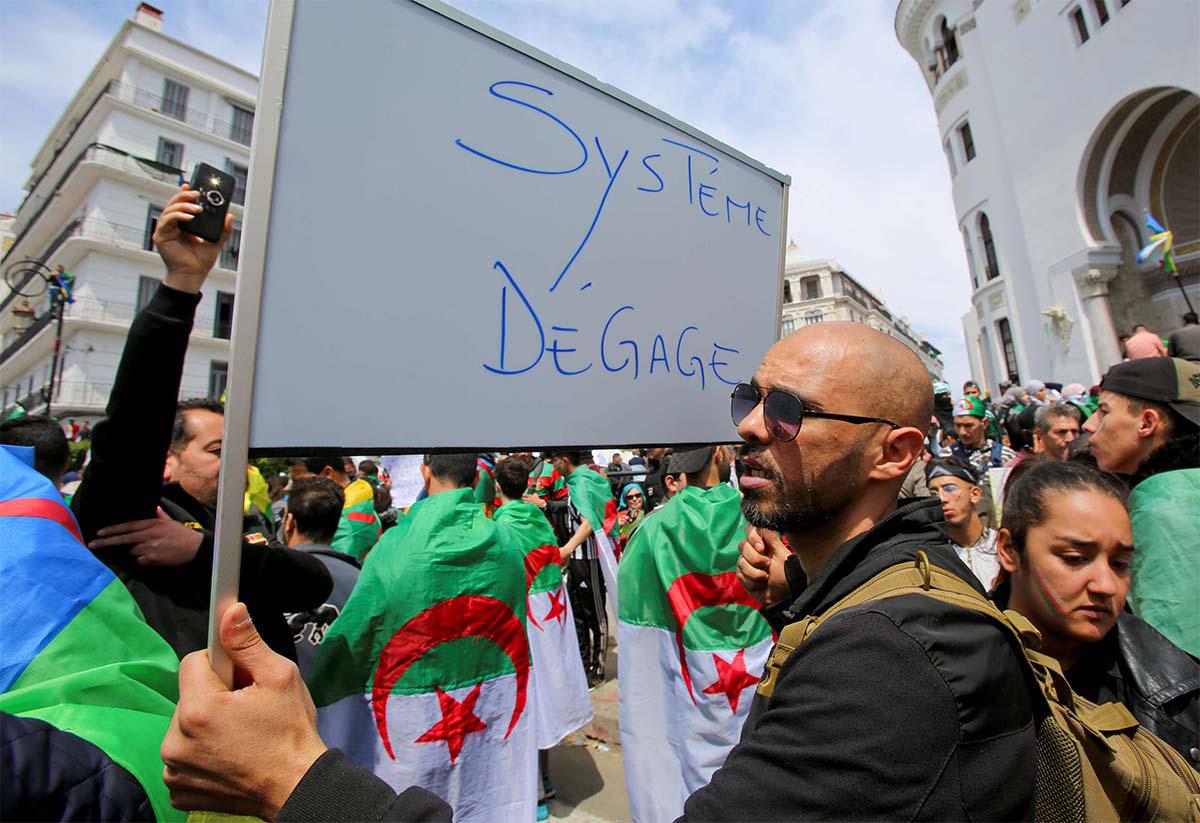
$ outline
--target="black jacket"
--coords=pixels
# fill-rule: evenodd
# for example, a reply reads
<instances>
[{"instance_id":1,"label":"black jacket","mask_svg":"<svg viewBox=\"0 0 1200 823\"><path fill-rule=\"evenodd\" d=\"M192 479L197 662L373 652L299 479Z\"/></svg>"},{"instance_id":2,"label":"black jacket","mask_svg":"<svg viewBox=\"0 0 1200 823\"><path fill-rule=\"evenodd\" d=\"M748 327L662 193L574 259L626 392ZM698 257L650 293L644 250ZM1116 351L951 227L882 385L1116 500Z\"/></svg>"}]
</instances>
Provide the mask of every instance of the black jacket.
<instances>
[{"instance_id":1,"label":"black jacket","mask_svg":"<svg viewBox=\"0 0 1200 823\"><path fill-rule=\"evenodd\" d=\"M175 484L162 484L163 464L170 442L185 354L199 296L160 285L150 303L133 319L103 420L94 427L90 461L71 503L86 542L94 538L99 528L132 520L152 518L160 505L171 518L200 527L204 539L193 561L178 567L143 566L122 546L95 553L127 586L149 623L180 656L206 647L215 514ZM330 575L320 561L299 551L243 540L240 592L261 635L274 650L294 660L296 651L282 613L318 607L333 587Z\"/></svg>"},{"instance_id":2,"label":"black jacket","mask_svg":"<svg viewBox=\"0 0 1200 823\"><path fill-rule=\"evenodd\" d=\"M154 811L144 789L135 777L101 749L83 738L55 727L40 719L0 713L0 821L31 820L155 821Z\"/></svg>"},{"instance_id":3,"label":"black jacket","mask_svg":"<svg viewBox=\"0 0 1200 823\"><path fill-rule=\"evenodd\" d=\"M452 811L449 805L424 788L412 787L398 795L382 780L364 768L351 764L340 751L332 750L322 755L299 782L276 817L276 823L291 823L295 821L326 821L333 823L356 821L377 821L415 823L452 820Z\"/></svg>"},{"instance_id":4,"label":"black jacket","mask_svg":"<svg viewBox=\"0 0 1200 823\"><path fill-rule=\"evenodd\" d=\"M1016 643L986 617L917 594L868 603L839 614L819 629L786 661L770 701L756 695L740 741L710 783L686 800L682 820L1018 820L1031 818L1036 766L1032 705ZM821 612L876 574L925 550L931 562L979 588L977 580L956 556L948 540L938 500L902 500L899 509L868 532L840 546L811 582L791 571L793 601L763 610L775 627Z\"/></svg>"}]
</instances>

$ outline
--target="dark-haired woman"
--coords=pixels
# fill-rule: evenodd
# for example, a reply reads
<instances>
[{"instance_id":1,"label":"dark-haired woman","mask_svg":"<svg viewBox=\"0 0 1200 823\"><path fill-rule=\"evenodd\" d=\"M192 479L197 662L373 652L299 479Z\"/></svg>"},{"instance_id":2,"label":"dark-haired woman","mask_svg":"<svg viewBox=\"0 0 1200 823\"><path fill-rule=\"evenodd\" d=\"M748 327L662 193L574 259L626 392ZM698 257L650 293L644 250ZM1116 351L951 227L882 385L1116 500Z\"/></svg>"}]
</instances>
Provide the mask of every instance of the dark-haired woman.
<instances>
[{"instance_id":1,"label":"dark-haired woman","mask_svg":"<svg viewBox=\"0 0 1200 823\"><path fill-rule=\"evenodd\" d=\"M1125 611L1134 551L1124 486L1112 476L1081 464L1047 461L1029 466L1008 488L997 543L1001 566L1007 577L992 594L998 605L1024 614L1042 633L1042 651L1058 659L1074 691L1092 702L1122 702L1145 728L1179 751L1195 767L1200 765L1200 663L1139 618Z\"/></svg>"}]
</instances>

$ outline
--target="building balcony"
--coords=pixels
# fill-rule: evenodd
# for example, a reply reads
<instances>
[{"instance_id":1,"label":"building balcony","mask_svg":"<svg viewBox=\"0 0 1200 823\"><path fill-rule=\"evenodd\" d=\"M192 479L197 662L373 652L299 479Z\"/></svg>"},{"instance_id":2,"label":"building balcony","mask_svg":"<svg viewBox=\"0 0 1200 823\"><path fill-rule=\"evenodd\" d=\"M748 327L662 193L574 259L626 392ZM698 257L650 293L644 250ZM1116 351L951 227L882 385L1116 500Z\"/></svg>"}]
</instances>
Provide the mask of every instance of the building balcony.
<instances>
[{"instance_id":1,"label":"building balcony","mask_svg":"<svg viewBox=\"0 0 1200 823\"><path fill-rule=\"evenodd\" d=\"M206 112L186 107L150 91L112 80L103 93L140 108L161 114L218 137L235 142L248 147L251 141L251 130L212 116Z\"/></svg>"}]
</instances>

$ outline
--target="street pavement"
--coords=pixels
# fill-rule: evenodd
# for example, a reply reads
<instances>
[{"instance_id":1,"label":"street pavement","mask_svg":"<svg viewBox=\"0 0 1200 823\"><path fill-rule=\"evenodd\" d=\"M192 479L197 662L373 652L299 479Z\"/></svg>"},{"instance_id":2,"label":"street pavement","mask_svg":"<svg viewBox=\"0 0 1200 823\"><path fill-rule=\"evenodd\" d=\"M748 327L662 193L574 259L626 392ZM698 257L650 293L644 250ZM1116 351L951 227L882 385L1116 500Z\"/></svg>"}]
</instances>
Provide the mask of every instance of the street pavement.
<instances>
[{"instance_id":1,"label":"street pavement","mask_svg":"<svg viewBox=\"0 0 1200 823\"><path fill-rule=\"evenodd\" d=\"M565 821L569 823L627 823L631 817L625 785L625 779L619 739L615 640L611 644L607 666L608 679L590 693L594 716L591 724L568 737L550 752L549 771L558 795L548 803L552 821Z\"/></svg>"}]
</instances>

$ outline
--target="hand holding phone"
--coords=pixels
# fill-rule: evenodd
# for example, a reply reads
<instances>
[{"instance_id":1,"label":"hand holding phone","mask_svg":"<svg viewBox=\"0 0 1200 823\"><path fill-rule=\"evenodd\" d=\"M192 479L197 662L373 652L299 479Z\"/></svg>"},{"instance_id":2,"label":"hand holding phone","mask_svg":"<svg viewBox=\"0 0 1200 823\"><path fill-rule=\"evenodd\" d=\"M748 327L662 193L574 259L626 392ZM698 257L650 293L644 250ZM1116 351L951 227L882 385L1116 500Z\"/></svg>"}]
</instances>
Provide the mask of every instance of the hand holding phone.
<instances>
[{"instance_id":1,"label":"hand holding phone","mask_svg":"<svg viewBox=\"0 0 1200 823\"><path fill-rule=\"evenodd\" d=\"M225 220L234 191L236 182L233 176L204 163L197 163L189 186L200 195L198 200L201 210L192 220L180 223L180 230L214 243L219 241L224 230Z\"/></svg>"}]
</instances>

